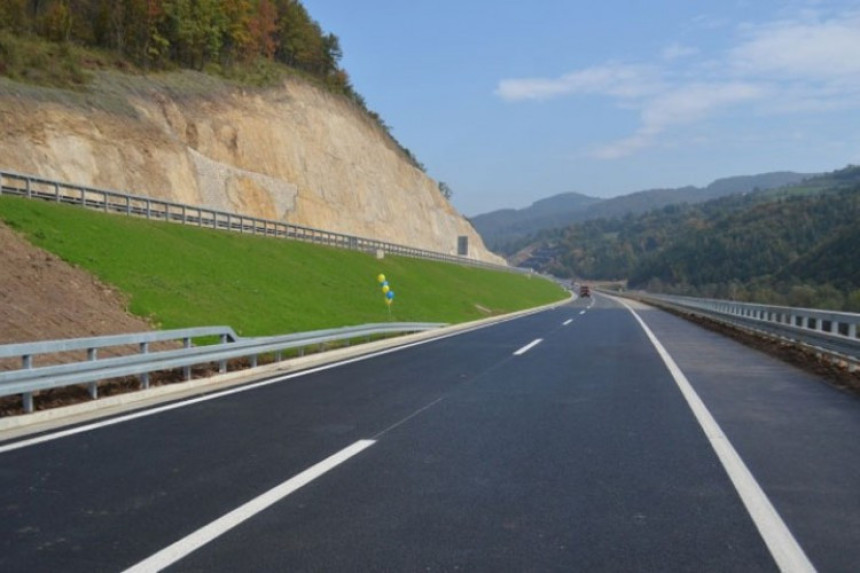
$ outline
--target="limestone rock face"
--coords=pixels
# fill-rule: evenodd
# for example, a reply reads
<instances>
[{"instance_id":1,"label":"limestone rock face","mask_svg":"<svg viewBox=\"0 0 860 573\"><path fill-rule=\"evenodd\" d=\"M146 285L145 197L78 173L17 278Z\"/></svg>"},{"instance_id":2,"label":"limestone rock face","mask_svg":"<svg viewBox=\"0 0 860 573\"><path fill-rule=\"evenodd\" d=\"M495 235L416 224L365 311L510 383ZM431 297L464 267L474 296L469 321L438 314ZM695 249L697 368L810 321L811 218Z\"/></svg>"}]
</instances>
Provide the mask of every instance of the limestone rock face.
<instances>
[{"instance_id":1,"label":"limestone rock face","mask_svg":"<svg viewBox=\"0 0 860 573\"><path fill-rule=\"evenodd\" d=\"M470 258L504 265L504 260L488 251L474 228L439 193L436 182L410 164L390 138L351 103L298 80L289 80L276 89L249 91L236 88L214 96L176 96L168 89L129 90L121 111L107 111L108 106L69 105L58 99L0 95L0 169L32 174L78 184L123 191L375 239L448 254L456 254L458 236L468 236Z\"/></svg>"}]
</instances>

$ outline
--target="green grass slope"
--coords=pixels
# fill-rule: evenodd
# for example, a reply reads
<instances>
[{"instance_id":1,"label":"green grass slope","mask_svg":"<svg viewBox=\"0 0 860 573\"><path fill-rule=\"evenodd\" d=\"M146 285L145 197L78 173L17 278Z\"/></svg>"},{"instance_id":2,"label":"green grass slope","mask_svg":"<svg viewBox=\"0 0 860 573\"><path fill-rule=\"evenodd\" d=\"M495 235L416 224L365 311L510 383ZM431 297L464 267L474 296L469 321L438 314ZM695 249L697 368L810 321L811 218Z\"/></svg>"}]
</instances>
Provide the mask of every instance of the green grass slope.
<instances>
[{"instance_id":1,"label":"green grass slope","mask_svg":"<svg viewBox=\"0 0 860 573\"><path fill-rule=\"evenodd\" d=\"M394 256L379 260L367 254L308 244L99 213L68 206L3 196L0 200L0 218L34 244L91 273L129 295L131 313L148 318L164 329L221 324L230 325L243 336L269 335L391 320L407 321L462 322L531 307L565 298L565 292L552 282L535 277ZM387 307L376 277L385 274L396 296L391 307Z\"/></svg>"}]
</instances>

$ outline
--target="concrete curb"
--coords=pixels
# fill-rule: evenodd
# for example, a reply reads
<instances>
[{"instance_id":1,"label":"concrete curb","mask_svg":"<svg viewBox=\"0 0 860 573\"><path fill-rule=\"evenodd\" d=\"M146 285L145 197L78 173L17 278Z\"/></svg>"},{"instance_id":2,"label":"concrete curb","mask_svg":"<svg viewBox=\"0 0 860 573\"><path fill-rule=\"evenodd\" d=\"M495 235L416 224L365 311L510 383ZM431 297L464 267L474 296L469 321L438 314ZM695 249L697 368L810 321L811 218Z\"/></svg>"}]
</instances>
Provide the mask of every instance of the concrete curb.
<instances>
[{"instance_id":1,"label":"concrete curb","mask_svg":"<svg viewBox=\"0 0 860 573\"><path fill-rule=\"evenodd\" d=\"M106 397L87 402L8 417L0 419L0 440L9 439L66 425L118 414L155 405L164 402L178 400L221 390L271 376L299 371L393 348L473 330L564 305L576 299L572 293L569 298L558 302L508 314L450 326L437 329L328 351L238 371Z\"/></svg>"}]
</instances>

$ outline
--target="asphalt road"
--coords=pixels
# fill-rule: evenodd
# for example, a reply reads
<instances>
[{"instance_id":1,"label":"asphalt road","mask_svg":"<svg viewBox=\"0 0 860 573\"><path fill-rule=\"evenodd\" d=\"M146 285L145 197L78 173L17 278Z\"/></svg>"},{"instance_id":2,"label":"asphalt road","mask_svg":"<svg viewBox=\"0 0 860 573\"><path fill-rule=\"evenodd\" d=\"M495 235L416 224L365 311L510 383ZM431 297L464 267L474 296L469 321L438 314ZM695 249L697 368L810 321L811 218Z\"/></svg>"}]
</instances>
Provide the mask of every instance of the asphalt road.
<instances>
[{"instance_id":1,"label":"asphalt road","mask_svg":"<svg viewBox=\"0 0 860 573\"><path fill-rule=\"evenodd\" d=\"M853 571L860 559L860 402L813 377L658 310L636 309L720 428L703 428L702 418L632 312L606 297L596 297L500 324L365 359L166 408L31 445L0 443L0 571L146 571L165 567L173 571L501 571L771 571L812 566L822 571ZM727 448L738 455L760 493L751 490L722 452Z\"/></svg>"}]
</instances>

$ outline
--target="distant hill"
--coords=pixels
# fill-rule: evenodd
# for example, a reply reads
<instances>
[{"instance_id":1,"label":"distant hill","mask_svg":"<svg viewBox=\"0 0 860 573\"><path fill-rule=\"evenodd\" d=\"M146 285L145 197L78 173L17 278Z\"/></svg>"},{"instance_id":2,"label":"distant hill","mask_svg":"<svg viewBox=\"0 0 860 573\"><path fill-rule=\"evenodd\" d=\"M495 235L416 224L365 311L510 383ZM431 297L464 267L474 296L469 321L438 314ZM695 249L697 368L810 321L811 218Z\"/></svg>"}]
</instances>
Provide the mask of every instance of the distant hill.
<instances>
[{"instance_id":1,"label":"distant hill","mask_svg":"<svg viewBox=\"0 0 860 573\"><path fill-rule=\"evenodd\" d=\"M558 275L590 280L627 280L630 287L665 292L803 306L860 311L860 258L855 255L860 233L860 167L851 167L807 179L795 185L725 196L698 204L674 204L632 217L593 219L543 234L544 239L529 246L529 252L541 254L521 264Z\"/></svg>"},{"instance_id":2,"label":"distant hill","mask_svg":"<svg viewBox=\"0 0 860 573\"><path fill-rule=\"evenodd\" d=\"M565 226L577 220L575 214L582 212L590 206L603 202L605 200L573 192L569 192L542 199L523 209L503 209L469 218L473 225L487 244L488 239L495 242L497 249L502 242L527 236L543 229ZM489 243L488 246L492 250L496 250Z\"/></svg>"},{"instance_id":3,"label":"distant hill","mask_svg":"<svg viewBox=\"0 0 860 573\"><path fill-rule=\"evenodd\" d=\"M511 254L522 246L521 242L524 238L544 230L563 227L574 223L600 218L624 217L629 214L636 215L670 205L687 203L694 204L729 195L776 188L801 182L815 175L790 172L774 172L763 174L719 179L703 188L692 186L677 188L644 190L609 199L601 199L577 193L565 193L535 202L529 207L517 210L511 209L501 210L475 216L470 219L472 223L490 249L503 254Z\"/></svg>"}]
</instances>

